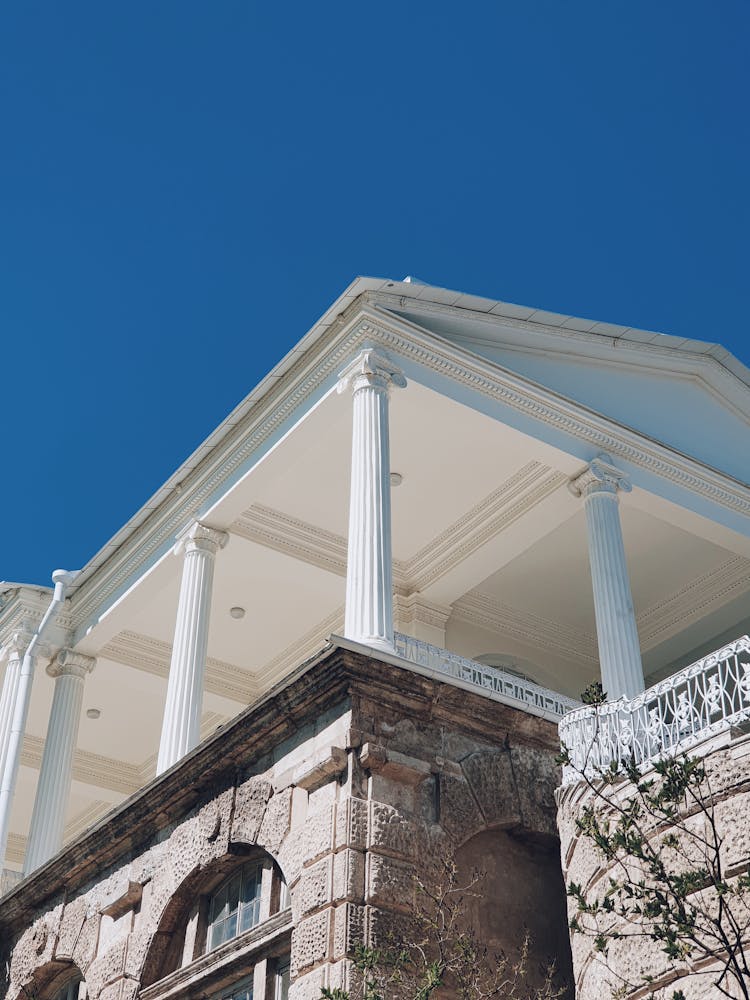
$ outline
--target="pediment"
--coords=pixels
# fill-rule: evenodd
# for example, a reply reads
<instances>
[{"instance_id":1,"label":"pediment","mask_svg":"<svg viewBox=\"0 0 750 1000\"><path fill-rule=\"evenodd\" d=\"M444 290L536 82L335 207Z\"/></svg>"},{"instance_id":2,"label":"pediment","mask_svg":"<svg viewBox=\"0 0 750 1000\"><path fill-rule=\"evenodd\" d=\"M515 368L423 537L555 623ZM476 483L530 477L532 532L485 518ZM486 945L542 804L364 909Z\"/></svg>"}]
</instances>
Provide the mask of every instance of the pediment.
<instances>
[{"instance_id":1,"label":"pediment","mask_svg":"<svg viewBox=\"0 0 750 1000\"><path fill-rule=\"evenodd\" d=\"M697 349L681 347L687 342L671 336L650 333L651 342L580 330L557 328L507 317L481 316L462 309L422 307L422 303L408 302L400 309L387 304L388 312L510 372L722 472L746 483L750 477L744 444L750 423L750 386L710 354L700 351L713 345L693 343Z\"/></svg>"}]
</instances>

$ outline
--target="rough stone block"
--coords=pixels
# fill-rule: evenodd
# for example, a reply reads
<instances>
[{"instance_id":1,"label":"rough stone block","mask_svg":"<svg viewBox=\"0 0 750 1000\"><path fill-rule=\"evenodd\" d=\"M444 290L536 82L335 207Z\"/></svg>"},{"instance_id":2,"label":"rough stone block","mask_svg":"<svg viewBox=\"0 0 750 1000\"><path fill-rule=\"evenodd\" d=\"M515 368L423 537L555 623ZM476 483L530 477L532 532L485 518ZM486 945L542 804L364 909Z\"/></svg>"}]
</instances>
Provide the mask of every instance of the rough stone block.
<instances>
[{"instance_id":1,"label":"rough stone block","mask_svg":"<svg viewBox=\"0 0 750 1000\"><path fill-rule=\"evenodd\" d=\"M304 916L315 911L328 904L331 899L331 884L333 859L330 855L302 871L295 896L300 916Z\"/></svg>"},{"instance_id":2,"label":"rough stone block","mask_svg":"<svg viewBox=\"0 0 750 1000\"><path fill-rule=\"evenodd\" d=\"M332 909L328 908L300 921L295 928L292 935L292 977L313 966L320 964L328 957L330 946Z\"/></svg>"},{"instance_id":3,"label":"rough stone block","mask_svg":"<svg viewBox=\"0 0 750 1000\"><path fill-rule=\"evenodd\" d=\"M366 898L368 903L386 906L401 910L408 910L411 906L414 895L414 866L389 857L369 853L367 857L367 883Z\"/></svg>"},{"instance_id":4,"label":"rough stone block","mask_svg":"<svg viewBox=\"0 0 750 1000\"><path fill-rule=\"evenodd\" d=\"M520 805L509 752L502 751L482 751L471 755L461 762L462 771L484 816L488 826L507 827L517 826L521 821Z\"/></svg>"},{"instance_id":5,"label":"rough stone block","mask_svg":"<svg viewBox=\"0 0 750 1000\"><path fill-rule=\"evenodd\" d=\"M440 824L456 845L465 841L485 827L485 822L468 784L465 780L441 773L439 777L440 783Z\"/></svg>"},{"instance_id":6,"label":"rough stone block","mask_svg":"<svg viewBox=\"0 0 750 1000\"><path fill-rule=\"evenodd\" d=\"M250 844L256 844L266 808L266 805L272 793L271 783L263 778L252 777L237 787L236 792L234 813L232 821L231 838L232 842L238 842Z\"/></svg>"},{"instance_id":7,"label":"rough stone block","mask_svg":"<svg viewBox=\"0 0 750 1000\"><path fill-rule=\"evenodd\" d=\"M365 875L365 858L362 853L349 849L343 849L334 856L333 863L333 900L337 902L348 900L359 902L363 900Z\"/></svg>"},{"instance_id":8,"label":"rough stone block","mask_svg":"<svg viewBox=\"0 0 750 1000\"><path fill-rule=\"evenodd\" d=\"M272 797L267 805L258 834L257 842L273 855L278 854L280 847L290 828L291 816L291 788L287 788Z\"/></svg>"},{"instance_id":9,"label":"rough stone block","mask_svg":"<svg viewBox=\"0 0 750 1000\"><path fill-rule=\"evenodd\" d=\"M322 966L294 979L290 985L289 1000L320 1000L322 987L327 985L327 966ZM292 960L292 975L294 978L294 960Z\"/></svg>"},{"instance_id":10,"label":"rough stone block","mask_svg":"<svg viewBox=\"0 0 750 1000\"><path fill-rule=\"evenodd\" d=\"M87 984L90 996L95 997L99 995L105 986L124 976L128 940L126 937L117 940L106 952L95 959L89 966L86 976Z\"/></svg>"},{"instance_id":11,"label":"rough stone block","mask_svg":"<svg viewBox=\"0 0 750 1000\"><path fill-rule=\"evenodd\" d=\"M294 784L308 791L313 791L347 768L347 754L344 749L334 746L330 746L315 756L312 760L306 761L294 769L293 780Z\"/></svg>"},{"instance_id":12,"label":"rough stone block","mask_svg":"<svg viewBox=\"0 0 750 1000\"><path fill-rule=\"evenodd\" d=\"M367 800L351 797L343 800L336 807L335 840L336 849L346 846L361 850L365 850L367 846L368 806Z\"/></svg>"},{"instance_id":13,"label":"rough stone block","mask_svg":"<svg viewBox=\"0 0 750 1000\"><path fill-rule=\"evenodd\" d=\"M392 806L384 802L371 801L369 804L368 849L380 853L408 859L413 859L417 844L417 831L414 823Z\"/></svg>"},{"instance_id":14,"label":"rough stone block","mask_svg":"<svg viewBox=\"0 0 750 1000\"><path fill-rule=\"evenodd\" d=\"M356 945L366 943L366 906L346 903L335 908L334 915L333 956L339 958L350 955Z\"/></svg>"}]
</instances>

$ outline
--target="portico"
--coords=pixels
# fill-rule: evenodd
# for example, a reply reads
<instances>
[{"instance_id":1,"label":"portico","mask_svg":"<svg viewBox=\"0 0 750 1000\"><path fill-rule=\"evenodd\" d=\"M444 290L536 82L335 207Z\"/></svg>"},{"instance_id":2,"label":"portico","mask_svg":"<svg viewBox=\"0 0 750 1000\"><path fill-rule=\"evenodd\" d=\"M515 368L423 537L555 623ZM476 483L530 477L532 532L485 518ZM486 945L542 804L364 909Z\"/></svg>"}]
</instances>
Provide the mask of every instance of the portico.
<instances>
[{"instance_id":1,"label":"portico","mask_svg":"<svg viewBox=\"0 0 750 1000\"><path fill-rule=\"evenodd\" d=\"M417 285L360 279L146 506L84 569L71 591L61 647L97 661L81 688L80 730L70 761L70 784L61 836L69 836L188 753L197 743L285 678L333 634L389 652L401 632L465 658L500 664L540 686L573 698L600 675L610 698L635 695L645 680L676 669L718 636L744 631L750 585L750 493L723 452L713 468L699 455L689 458L669 422L635 428L643 412L626 419L622 391L612 389L609 401L585 395L593 381L664 377L665 393L675 388L669 372L684 365L710 419L725 430L745 400L736 375L721 375L713 358L663 342L623 341L614 352L611 333L575 329L567 316L531 320L516 308ZM7 861L20 867L56 684L40 669L33 687ZM12 699L13 670L22 642L11 630L13 603L0 610L0 635L6 636L8 699Z\"/></svg>"}]
</instances>

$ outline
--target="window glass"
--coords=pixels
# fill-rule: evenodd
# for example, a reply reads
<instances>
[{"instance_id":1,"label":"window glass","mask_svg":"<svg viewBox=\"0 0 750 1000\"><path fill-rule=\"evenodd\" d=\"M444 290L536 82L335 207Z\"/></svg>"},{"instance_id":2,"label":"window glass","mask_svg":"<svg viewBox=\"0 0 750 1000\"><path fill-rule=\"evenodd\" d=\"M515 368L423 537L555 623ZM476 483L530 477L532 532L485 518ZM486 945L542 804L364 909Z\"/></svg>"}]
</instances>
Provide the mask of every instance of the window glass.
<instances>
[{"instance_id":1,"label":"window glass","mask_svg":"<svg viewBox=\"0 0 750 1000\"><path fill-rule=\"evenodd\" d=\"M290 976L290 962L287 958L283 964L279 965L276 975L275 994L274 1000L288 1000Z\"/></svg>"},{"instance_id":2,"label":"window glass","mask_svg":"<svg viewBox=\"0 0 750 1000\"><path fill-rule=\"evenodd\" d=\"M253 1000L253 979L251 977L232 987L228 988L226 992L214 995L210 1000Z\"/></svg>"},{"instance_id":3,"label":"window glass","mask_svg":"<svg viewBox=\"0 0 750 1000\"><path fill-rule=\"evenodd\" d=\"M259 921L262 878L262 865L258 862L252 862L245 865L219 888L212 898L209 909L208 950L212 950L232 938L256 925ZM239 1000L245 1000L244 995L238 995ZM250 998L252 993L252 986L250 985Z\"/></svg>"}]
</instances>

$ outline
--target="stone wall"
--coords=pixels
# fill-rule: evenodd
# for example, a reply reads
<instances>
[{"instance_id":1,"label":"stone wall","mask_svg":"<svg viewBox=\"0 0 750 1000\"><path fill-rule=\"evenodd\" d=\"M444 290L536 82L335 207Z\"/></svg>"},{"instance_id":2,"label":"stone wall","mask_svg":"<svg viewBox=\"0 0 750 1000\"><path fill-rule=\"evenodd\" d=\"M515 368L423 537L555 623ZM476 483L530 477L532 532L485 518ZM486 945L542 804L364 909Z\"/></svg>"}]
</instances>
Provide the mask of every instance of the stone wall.
<instances>
[{"instance_id":1,"label":"stone wall","mask_svg":"<svg viewBox=\"0 0 750 1000\"><path fill-rule=\"evenodd\" d=\"M555 957L564 980L570 966L554 811L556 727L521 712L372 659L336 649L293 682L268 696L12 891L0 902L0 935L9 972L5 996L46 998L77 969L92 1000L150 1000L189 995L213 995L245 975L254 975L256 1000L287 953L291 955L291 1000L317 999L322 985L345 986L352 981L351 952L357 942L381 943L413 904L415 870L427 872L433 860L454 855L463 868L478 867L486 873L483 898L475 903L488 947L515 951L528 928L534 933L532 967ZM271 858L290 887L291 911L271 907L257 927L208 953L196 945L200 932L196 900L246 859L256 855Z\"/></svg>"},{"instance_id":2,"label":"stone wall","mask_svg":"<svg viewBox=\"0 0 750 1000\"><path fill-rule=\"evenodd\" d=\"M577 1000L605 1000L617 989L622 1000L636 1000L651 994L671 997L674 990L682 990L687 1000L707 1000L721 995L714 984L717 970L723 968L723 962L682 962L672 967L660 945L645 935L616 941L612 933L632 931L614 914L604 926L609 940L607 957L596 953L591 936L572 935L572 950ZM692 754L702 756L708 780L706 791L714 805L717 829L722 840L721 859L726 877L730 878L747 872L750 867L750 736L732 732L698 748ZM580 884L589 903L602 897L607 888L610 869L589 838L577 829L576 820L584 807L595 799L594 792L580 781L567 786L558 793L558 818L565 881ZM673 852L666 851L665 857L671 871L679 871L683 861ZM624 801L633 791L628 782L623 781L614 792ZM750 912L745 911L748 948L750 954ZM687 824L700 822L701 815L694 813L683 820ZM576 914L576 903L569 900L569 918ZM652 985L647 989L643 984L643 976L652 976ZM696 866L703 863L696 855L692 863ZM654 836L662 836L668 831L661 828Z\"/></svg>"}]
</instances>

